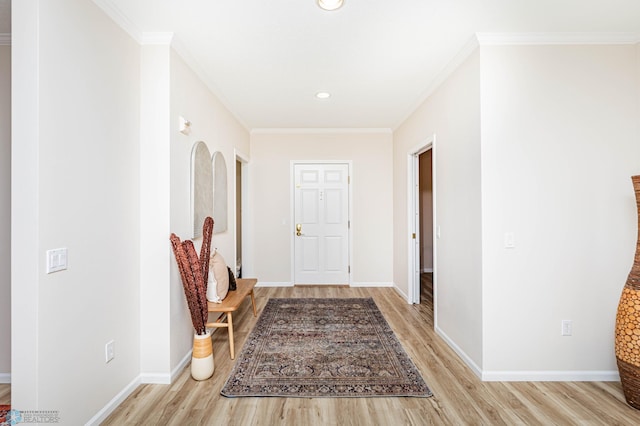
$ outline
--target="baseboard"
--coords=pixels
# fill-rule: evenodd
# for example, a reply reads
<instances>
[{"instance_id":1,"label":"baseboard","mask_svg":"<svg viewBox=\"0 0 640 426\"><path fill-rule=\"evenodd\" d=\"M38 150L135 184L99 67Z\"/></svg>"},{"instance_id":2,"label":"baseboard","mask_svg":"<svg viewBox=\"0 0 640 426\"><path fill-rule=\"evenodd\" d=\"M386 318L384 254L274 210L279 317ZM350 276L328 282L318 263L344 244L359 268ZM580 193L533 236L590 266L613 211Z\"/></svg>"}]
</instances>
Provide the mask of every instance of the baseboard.
<instances>
[{"instance_id":1,"label":"baseboard","mask_svg":"<svg viewBox=\"0 0 640 426\"><path fill-rule=\"evenodd\" d=\"M389 282L352 282L349 287L372 287L376 288L387 287L393 287L394 285L393 283Z\"/></svg>"},{"instance_id":2,"label":"baseboard","mask_svg":"<svg viewBox=\"0 0 640 426\"><path fill-rule=\"evenodd\" d=\"M617 371L484 371L481 376L482 381L504 381L515 382L519 381L536 382L542 381L561 382L578 382L582 381L595 382L612 382L621 381Z\"/></svg>"},{"instance_id":3,"label":"baseboard","mask_svg":"<svg viewBox=\"0 0 640 426\"><path fill-rule=\"evenodd\" d=\"M172 370L171 375L171 383L173 383L182 372L183 369L188 365L191 360L192 354L192 349L190 349L187 353L174 369Z\"/></svg>"},{"instance_id":4,"label":"baseboard","mask_svg":"<svg viewBox=\"0 0 640 426\"><path fill-rule=\"evenodd\" d=\"M440 328L436 327L436 332L456 353L469 368L483 381L495 381L512 382L525 381L529 382L550 381L560 381L564 382L579 381L613 382L621 380L617 371L516 371L484 371L451 339Z\"/></svg>"},{"instance_id":5,"label":"baseboard","mask_svg":"<svg viewBox=\"0 0 640 426\"><path fill-rule=\"evenodd\" d=\"M182 371L191 360L192 350L189 350L186 355L182 358L175 368L168 374L155 374L143 373L139 376L142 384L171 384L182 372Z\"/></svg>"},{"instance_id":6,"label":"baseboard","mask_svg":"<svg viewBox=\"0 0 640 426\"><path fill-rule=\"evenodd\" d=\"M393 287L396 292L408 303L410 303L408 294L407 294L397 286L394 283Z\"/></svg>"},{"instance_id":7,"label":"baseboard","mask_svg":"<svg viewBox=\"0 0 640 426\"><path fill-rule=\"evenodd\" d=\"M0 373L0 384L10 384L11 382L11 374L9 373Z\"/></svg>"},{"instance_id":8,"label":"baseboard","mask_svg":"<svg viewBox=\"0 0 640 426\"><path fill-rule=\"evenodd\" d=\"M349 287L393 287L395 284L388 282L352 282ZM266 282L258 281L255 287L293 287L295 283L291 282Z\"/></svg>"},{"instance_id":9,"label":"baseboard","mask_svg":"<svg viewBox=\"0 0 640 426\"><path fill-rule=\"evenodd\" d=\"M87 425L99 425L129 396L130 396L141 383L140 375L131 382L120 392L104 407L85 424Z\"/></svg>"},{"instance_id":10,"label":"baseboard","mask_svg":"<svg viewBox=\"0 0 640 426\"><path fill-rule=\"evenodd\" d=\"M143 373L139 375L140 379L140 384L171 384L172 377L171 374L163 374L147 373Z\"/></svg>"},{"instance_id":11,"label":"baseboard","mask_svg":"<svg viewBox=\"0 0 640 426\"><path fill-rule=\"evenodd\" d=\"M292 287L295 285L291 282L264 282L258 281L256 285L256 287Z\"/></svg>"},{"instance_id":12,"label":"baseboard","mask_svg":"<svg viewBox=\"0 0 640 426\"><path fill-rule=\"evenodd\" d=\"M423 268L422 272L425 273L431 273L433 272L433 268Z\"/></svg>"},{"instance_id":13,"label":"baseboard","mask_svg":"<svg viewBox=\"0 0 640 426\"><path fill-rule=\"evenodd\" d=\"M451 347L462 360L472 371L477 377L482 379L482 371L480 367L457 345L443 330L436 326L435 330L438 335Z\"/></svg>"}]
</instances>

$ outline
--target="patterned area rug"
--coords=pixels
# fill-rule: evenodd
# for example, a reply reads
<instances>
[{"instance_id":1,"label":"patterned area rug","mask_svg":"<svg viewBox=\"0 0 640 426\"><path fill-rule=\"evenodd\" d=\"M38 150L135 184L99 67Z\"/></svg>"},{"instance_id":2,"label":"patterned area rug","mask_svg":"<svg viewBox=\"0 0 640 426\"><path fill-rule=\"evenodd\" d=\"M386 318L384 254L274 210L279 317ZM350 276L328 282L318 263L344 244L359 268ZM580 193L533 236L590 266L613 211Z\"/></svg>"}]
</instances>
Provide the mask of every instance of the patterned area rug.
<instances>
[{"instance_id":1,"label":"patterned area rug","mask_svg":"<svg viewBox=\"0 0 640 426\"><path fill-rule=\"evenodd\" d=\"M324 299L269 299L255 327L248 337L227 382L220 393L228 397L261 396L311 397L352 397L397 396L428 397L432 394L413 363L407 355L372 298Z\"/></svg>"},{"instance_id":2,"label":"patterned area rug","mask_svg":"<svg viewBox=\"0 0 640 426\"><path fill-rule=\"evenodd\" d=\"M11 406L9 405L1 405L0 403L0 426L9 424L6 419L6 417L9 410L10 412Z\"/></svg>"}]
</instances>

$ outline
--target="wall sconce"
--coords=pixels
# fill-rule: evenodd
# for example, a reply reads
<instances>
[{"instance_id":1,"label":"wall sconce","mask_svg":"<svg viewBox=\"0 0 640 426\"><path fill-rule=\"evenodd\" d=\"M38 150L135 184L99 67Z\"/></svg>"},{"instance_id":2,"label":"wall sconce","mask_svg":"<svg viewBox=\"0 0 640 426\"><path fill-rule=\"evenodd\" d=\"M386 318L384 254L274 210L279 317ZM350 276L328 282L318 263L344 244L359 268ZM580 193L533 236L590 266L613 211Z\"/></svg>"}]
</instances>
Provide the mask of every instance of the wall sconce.
<instances>
[{"instance_id":1,"label":"wall sconce","mask_svg":"<svg viewBox=\"0 0 640 426\"><path fill-rule=\"evenodd\" d=\"M183 117L181 115L179 118L179 130L182 134L187 135L189 135L191 130L191 122Z\"/></svg>"}]
</instances>

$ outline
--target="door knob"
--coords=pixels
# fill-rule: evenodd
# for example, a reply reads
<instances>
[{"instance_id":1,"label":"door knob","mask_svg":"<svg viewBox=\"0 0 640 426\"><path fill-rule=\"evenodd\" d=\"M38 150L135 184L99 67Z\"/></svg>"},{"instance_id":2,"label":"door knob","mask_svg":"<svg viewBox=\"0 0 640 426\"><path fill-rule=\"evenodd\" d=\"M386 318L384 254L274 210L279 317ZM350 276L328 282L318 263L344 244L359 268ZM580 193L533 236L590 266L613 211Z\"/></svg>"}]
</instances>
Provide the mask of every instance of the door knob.
<instances>
[{"instance_id":1,"label":"door knob","mask_svg":"<svg viewBox=\"0 0 640 426\"><path fill-rule=\"evenodd\" d=\"M297 236L301 236L302 235L301 232L302 226L299 222L297 225L296 223L296 234Z\"/></svg>"}]
</instances>

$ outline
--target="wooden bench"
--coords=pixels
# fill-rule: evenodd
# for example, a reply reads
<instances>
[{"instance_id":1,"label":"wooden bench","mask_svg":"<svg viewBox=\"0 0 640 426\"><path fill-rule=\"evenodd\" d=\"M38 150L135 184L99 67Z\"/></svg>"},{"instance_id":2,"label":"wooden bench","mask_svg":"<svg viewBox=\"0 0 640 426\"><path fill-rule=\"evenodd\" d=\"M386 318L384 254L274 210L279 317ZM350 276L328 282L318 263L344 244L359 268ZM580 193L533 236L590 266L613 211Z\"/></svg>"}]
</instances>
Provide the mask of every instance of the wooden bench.
<instances>
[{"instance_id":1,"label":"wooden bench","mask_svg":"<svg viewBox=\"0 0 640 426\"><path fill-rule=\"evenodd\" d=\"M233 291L229 291L222 303L218 303L208 302L208 313L223 313L213 322L208 322L205 328L228 328L228 333L231 359L235 358L234 346L233 323L233 314L247 297L250 296L253 307L254 318L257 314L254 293L254 288L257 282L256 278L250 278L244 279L240 278L236 280L237 288Z\"/></svg>"}]
</instances>

